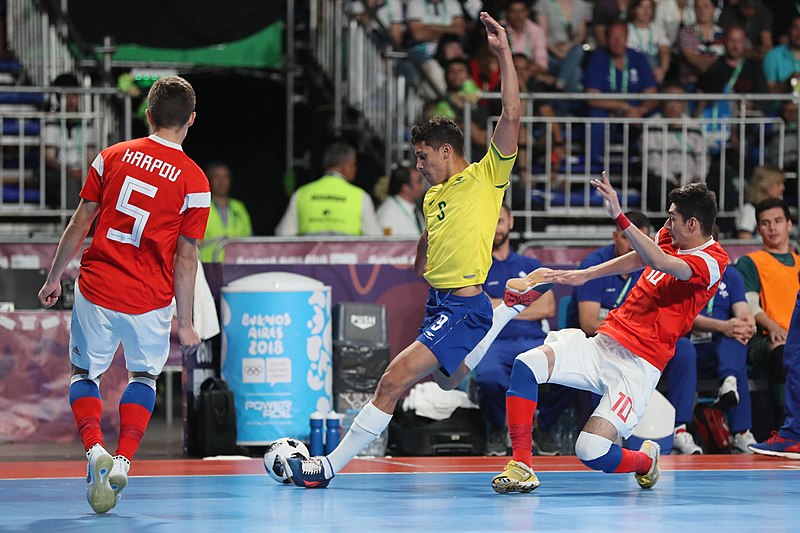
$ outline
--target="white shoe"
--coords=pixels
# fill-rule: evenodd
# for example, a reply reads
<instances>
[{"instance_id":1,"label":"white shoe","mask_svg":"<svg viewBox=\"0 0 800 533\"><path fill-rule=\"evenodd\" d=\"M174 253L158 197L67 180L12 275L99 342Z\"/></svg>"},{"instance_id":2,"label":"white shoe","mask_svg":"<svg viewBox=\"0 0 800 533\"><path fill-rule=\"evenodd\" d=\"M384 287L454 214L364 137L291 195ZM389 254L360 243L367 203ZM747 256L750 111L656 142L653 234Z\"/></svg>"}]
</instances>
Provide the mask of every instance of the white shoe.
<instances>
[{"instance_id":1,"label":"white shoe","mask_svg":"<svg viewBox=\"0 0 800 533\"><path fill-rule=\"evenodd\" d=\"M734 436L732 448L732 453L737 454L753 454L754 452L748 448L748 446L757 442L750 430L746 430L746 431L738 433Z\"/></svg>"},{"instance_id":2,"label":"white shoe","mask_svg":"<svg viewBox=\"0 0 800 533\"><path fill-rule=\"evenodd\" d=\"M87 465L87 499L95 513L100 514L104 513L113 508L116 502L115 494L109 483L109 476L114 465L113 457L99 444L95 444L87 453L88 462Z\"/></svg>"},{"instance_id":3,"label":"white shoe","mask_svg":"<svg viewBox=\"0 0 800 533\"><path fill-rule=\"evenodd\" d=\"M729 409L738 405L739 401L738 384L736 376L728 376L723 381L718 391L717 397L714 403L715 406L718 407L724 411Z\"/></svg>"},{"instance_id":4,"label":"white shoe","mask_svg":"<svg viewBox=\"0 0 800 533\"><path fill-rule=\"evenodd\" d=\"M126 457L119 455L113 456L113 465L109 479L109 483L115 495L115 505L120 501L122 493L126 486L128 481L128 472L130 468L130 463Z\"/></svg>"},{"instance_id":5,"label":"white shoe","mask_svg":"<svg viewBox=\"0 0 800 533\"><path fill-rule=\"evenodd\" d=\"M688 455L697 455L703 453L702 448L696 444L691 434L686 429L686 425L683 424L675 428L673 447L673 453L675 452Z\"/></svg>"}]
</instances>

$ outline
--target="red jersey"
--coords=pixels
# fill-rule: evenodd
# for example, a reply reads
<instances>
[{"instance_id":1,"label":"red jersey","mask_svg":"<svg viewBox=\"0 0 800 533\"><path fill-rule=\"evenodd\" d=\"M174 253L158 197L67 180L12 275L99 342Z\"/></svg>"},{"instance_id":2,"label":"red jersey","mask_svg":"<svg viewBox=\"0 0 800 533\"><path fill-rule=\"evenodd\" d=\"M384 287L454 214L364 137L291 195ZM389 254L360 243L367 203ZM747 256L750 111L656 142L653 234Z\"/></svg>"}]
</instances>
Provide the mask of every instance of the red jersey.
<instances>
[{"instance_id":1,"label":"red jersey","mask_svg":"<svg viewBox=\"0 0 800 533\"><path fill-rule=\"evenodd\" d=\"M671 275L647 267L620 307L611 311L597 331L609 336L662 371L674 354L677 340L691 330L695 318L716 292L720 280L728 263L728 255L714 239L694 249L676 250L672 245L668 231L663 227L657 236L657 243L664 252L685 261L692 269L690 280L682 281Z\"/></svg>"},{"instance_id":2,"label":"red jersey","mask_svg":"<svg viewBox=\"0 0 800 533\"><path fill-rule=\"evenodd\" d=\"M100 202L93 241L82 256L80 271L80 290L89 301L102 307L130 314L139 314L165 307L170 304L174 295L173 271L178 235L201 240L204 236L210 205L210 192L208 180L203 172L183 151L180 145L152 135L150 137L119 143L102 151L93 162L80 195L85 201Z\"/></svg>"}]
</instances>

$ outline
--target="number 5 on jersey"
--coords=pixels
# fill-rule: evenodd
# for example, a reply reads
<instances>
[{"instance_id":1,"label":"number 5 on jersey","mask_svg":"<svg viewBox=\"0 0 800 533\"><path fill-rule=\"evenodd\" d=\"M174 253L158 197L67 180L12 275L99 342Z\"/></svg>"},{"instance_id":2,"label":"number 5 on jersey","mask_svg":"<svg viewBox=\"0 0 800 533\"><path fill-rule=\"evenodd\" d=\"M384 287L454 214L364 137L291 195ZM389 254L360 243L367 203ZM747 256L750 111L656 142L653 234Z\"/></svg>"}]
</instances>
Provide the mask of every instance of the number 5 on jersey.
<instances>
[{"instance_id":1,"label":"number 5 on jersey","mask_svg":"<svg viewBox=\"0 0 800 533\"><path fill-rule=\"evenodd\" d=\"M122 213L134 218L134 221L131 233L126 233L110 227L107 232L107 239L125 244L131 244L139 248L143 232L151 213L130 203L131 194L135 191L155 199L158 188L127 175L121 188L117 202L116 209Z\"/></svg>"}]
</instances>

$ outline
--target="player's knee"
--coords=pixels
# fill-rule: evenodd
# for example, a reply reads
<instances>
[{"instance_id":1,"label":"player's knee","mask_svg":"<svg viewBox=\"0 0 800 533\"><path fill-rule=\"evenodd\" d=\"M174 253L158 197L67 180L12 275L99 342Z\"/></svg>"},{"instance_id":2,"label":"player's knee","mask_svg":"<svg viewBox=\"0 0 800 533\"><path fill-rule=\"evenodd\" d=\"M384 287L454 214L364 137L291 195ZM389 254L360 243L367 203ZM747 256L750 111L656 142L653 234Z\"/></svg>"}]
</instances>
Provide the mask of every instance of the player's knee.
<instances>
[{"instance_id":1,"label":"player's knee","mask_svg":"<svg viewBox=\"0 0 800 533\"><path fill-rule=\"evenodd\" d=\"M588 467L594 470L600 470L607 473L613 473L619 464L621 458L616 458L614 452L614 447L612 441L598 435L582 431L579 435L575 447L576 456Z\"/></svg>"}]
</instances>

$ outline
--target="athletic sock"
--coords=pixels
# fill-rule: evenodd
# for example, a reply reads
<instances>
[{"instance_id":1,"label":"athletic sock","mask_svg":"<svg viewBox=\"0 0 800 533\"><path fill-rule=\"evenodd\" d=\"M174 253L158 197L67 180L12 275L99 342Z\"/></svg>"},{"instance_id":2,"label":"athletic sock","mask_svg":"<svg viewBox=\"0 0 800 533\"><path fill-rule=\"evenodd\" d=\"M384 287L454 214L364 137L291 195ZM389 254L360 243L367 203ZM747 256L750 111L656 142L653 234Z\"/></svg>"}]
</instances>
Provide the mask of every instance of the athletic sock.
<instances>
[{"instance_id":1,"label":"athletic sock","mask_svg":"<svg viewBox=\"0 0 800 533\"><path fill-rule=\"evenodd\" d=\"M72 375L69 391L69 401L80 436L86 452L96 444L103 445L103 441L101 428L102 402L97 381L89 379L88 375L84 374Z\"/></svg>"},{"instance_id":2,"label":"athletic sock","mask_svg":"<svg viewBox=\"0 0 800 533\"><path fill-rule=\"evenodd\" d=\"M538 401L538 383L533 371L522 359L518 358L513 362L509 388L506 397L506 405L509 433L512 445L513 459L532 467L532 433L533 419Z\"/></svg>"},{"instance_id":3,"label":"athletic sock","mask_svg":"<svg viewBox=\"0 0 800 533\"><path fill-rule=\"evenodd\" d=\"M375 407L371 400L362 409L355 418L350 428L335 450L327 456L328 461L322 461L326 479L330 479L385 430L392 418L392 414L388 414Z\"/></svg>"},{"instance_id":4,"label":"athletic sock","mask_svg":"<svg viewBox=\"0 0 800 533\"><path fill-rule=\"evenodd\" d=\"M505 326L524 309L524 306L516 306L521 308L519 309L507 306L503 302L493 310L493 319L491 328L484 337L472 351L465 357L464 362L470 369L474 369L480 362L485 355L491 345Z\"/></svg>"},{"instance_id":5,"label":"athletic sock","mask_svg":"<svg viewBox=\"0 0 800 533\"><path fill-rule=\"evenodd\" d=\"M119 407L120 421L120 433L118 447L114 455L120 455L131 461L140 444L153 410L155 402L155 380L142 377L131 378L121 398Z\"/></svg>"},{"instance_id":6,"label":"athletic sock","mask_svg":"<svg viewBox=\"0 0 800 533\"><path fill-rule=\"evenodd\" d=\"M576 454L587 467L607 473L623 473L634 472L640 475L647 474L652 466L652 459L646 453L622 448L608 439L602 436L582 431L579 435L576 445Z\"/></svg>"},{"instance_id":7,"label":"athletic sock","mask_svg":"<svg viewBox=\"0 0 800 533\"><path fill-rule=\"evenodd\" d=\"M643 475L647 474L652 466L652 458L644 452L622 448L613 443L612 447L620 448L621 452L621 459L619 464L613 472L618 473L635 472L636 474Z\"/></svg>"}]
</instances>

